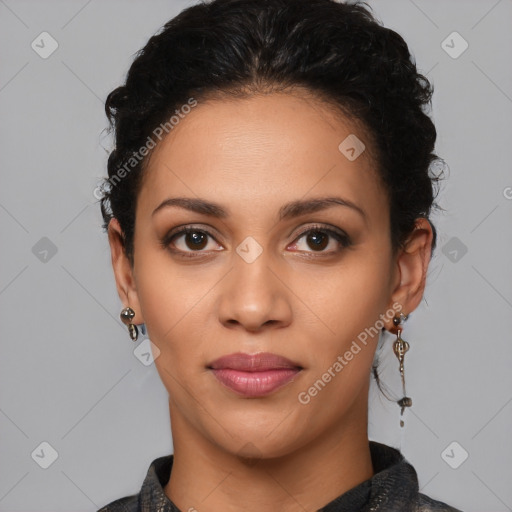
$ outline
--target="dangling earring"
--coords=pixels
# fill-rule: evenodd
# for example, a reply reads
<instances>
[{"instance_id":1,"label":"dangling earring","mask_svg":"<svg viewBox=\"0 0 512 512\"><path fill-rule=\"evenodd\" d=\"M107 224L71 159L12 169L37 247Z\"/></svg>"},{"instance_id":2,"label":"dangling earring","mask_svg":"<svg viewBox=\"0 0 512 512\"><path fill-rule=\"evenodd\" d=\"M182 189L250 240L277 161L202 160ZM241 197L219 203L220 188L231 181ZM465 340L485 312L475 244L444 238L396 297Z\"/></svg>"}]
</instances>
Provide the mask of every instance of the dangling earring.
<instances>
[{"instance_id":1,"label":"dangling earring","mask_svg":"<svg viewBox=\"0 0 512 512\"><path fill-rule=\"evenodd\" d=\"M400 325L403 321L407 320L408 316L401 313L393 318L393 322L397 329L397 338L394 343L393 348L395 354L399 362L399 369L401 377L403 393L403 398L402 398L396 402L401 408L401 416L403 416L404 408L412 406L412 399L406 395L404 372L404 358L405 354L409 349L409 343L401 338L402 329L401 329ZM403 427L404 423L403 419L400 419L400 426Z\"/></svg>"},{"instance_id":2,"label":"dangling earring","mask_svg":"<svg viewBox=\"0 0 512 512\"><path fill-rule=\"evenodd\" d=\"M127 307L121 310L120 317L122 322L128 327L130 338L135 342L138 338L138 330L136 325L131 323L131 322L135 315L134 309Z\"/></svg>"}]
</instances>

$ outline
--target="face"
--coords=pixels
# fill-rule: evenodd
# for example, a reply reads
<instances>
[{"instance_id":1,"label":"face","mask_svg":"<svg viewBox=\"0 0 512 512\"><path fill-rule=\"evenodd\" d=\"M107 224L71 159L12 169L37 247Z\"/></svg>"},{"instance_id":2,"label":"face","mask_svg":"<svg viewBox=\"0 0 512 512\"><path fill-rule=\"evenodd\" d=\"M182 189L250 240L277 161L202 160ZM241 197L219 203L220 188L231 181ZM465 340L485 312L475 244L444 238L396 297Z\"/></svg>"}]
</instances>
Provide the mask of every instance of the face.
<instances>
[{"instance_id":1,"label":"face","mask_svg":"<svg viewBox=\"0 0 512 512\"><path fill-rule=\"evenodd\" d=\"M304 95L275 93L265 96L200 103L163 140L153 154L137 201L134 249L133 287L126 302L137 311L134 323L146 322L149 337L157 348L155 364L169 395L174 438L180 434L174 428L189 428L201 438L234 454L246 447L264 457L277 457L297 450L338 426L366 430L367 396L371 367L381 327L390 325L399 296L400 272L390 246L389 204L368 149L354 159L351 150L340 151L339 145L353 134L369 148L370 143L364 131L315 100ZM275 355L252 360L238 357L214 364L220 357L239 353L250 355L268 353ZM164 203L175 198L188 198L188 202ZM314 200L332 198L322 203Z\"/></svg>"}]
</instances>

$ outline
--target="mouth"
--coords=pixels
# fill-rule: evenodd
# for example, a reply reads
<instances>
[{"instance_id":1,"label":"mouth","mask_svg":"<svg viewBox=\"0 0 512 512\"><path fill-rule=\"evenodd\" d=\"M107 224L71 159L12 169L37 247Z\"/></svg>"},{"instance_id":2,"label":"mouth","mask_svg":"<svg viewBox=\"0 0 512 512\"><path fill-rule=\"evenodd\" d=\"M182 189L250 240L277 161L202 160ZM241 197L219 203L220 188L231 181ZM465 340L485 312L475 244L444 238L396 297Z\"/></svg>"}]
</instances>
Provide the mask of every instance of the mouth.
<instances>
[{"instance_id":1,"label":"mouth","mask_svg":"<svg viewBox=\"0 0 512 512\"><path fill-rule=\"evenodd\" d=\"M236 393L246 397L260 397L265 396L281 388L293 380L303 369L299 364L279 355L268 353L260 353L252 355L243 353L235 353L217 359L207 366L219 382Z\"/></svg>"}]
</instances>

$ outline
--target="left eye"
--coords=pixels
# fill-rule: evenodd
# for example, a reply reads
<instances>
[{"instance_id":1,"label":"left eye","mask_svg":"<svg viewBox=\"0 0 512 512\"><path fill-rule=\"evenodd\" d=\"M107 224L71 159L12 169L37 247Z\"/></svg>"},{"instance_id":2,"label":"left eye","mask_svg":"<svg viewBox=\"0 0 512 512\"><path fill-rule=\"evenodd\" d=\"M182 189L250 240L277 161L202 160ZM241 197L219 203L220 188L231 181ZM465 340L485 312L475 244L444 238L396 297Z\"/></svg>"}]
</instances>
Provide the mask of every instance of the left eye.
<instances>
[{"instance_id":1,"label":"left eye","mask_svg":"<svg viewBox=\"0 0 512 512\"><path fill-rule=\"evenodd\" d=\"M302 233L296 240L305 239L305 243L315 252L336 252L336 247L332 250L324 250L330 243L333 239L335 240L334 244L342 247L349 247L350 242L347 236L332 230L324 228L312 228ZM296 246L297 250L302 250L299 242L295 242L292 246Z\"/></svg>"}]
</instances>

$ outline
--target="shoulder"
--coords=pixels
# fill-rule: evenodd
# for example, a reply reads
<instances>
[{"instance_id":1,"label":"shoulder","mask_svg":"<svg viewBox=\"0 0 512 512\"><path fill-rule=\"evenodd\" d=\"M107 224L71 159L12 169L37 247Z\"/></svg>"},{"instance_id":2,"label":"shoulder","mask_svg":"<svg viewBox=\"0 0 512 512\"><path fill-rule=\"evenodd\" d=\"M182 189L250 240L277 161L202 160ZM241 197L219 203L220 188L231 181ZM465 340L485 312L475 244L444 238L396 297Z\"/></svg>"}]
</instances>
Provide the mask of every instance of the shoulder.
<instances>
[{"instance_id":1,"label":"shoulder","mask_svg":"<svg viewBox=\"0 0 512 512\"><path fill-rule=\"evenodd\" d=\"M114 501L101 508L96 512L139 512L139 499L138 501L139 494L121 498Z\"/></svg>"},{"instance_id":2,"label":"shoulder","mask_svg":"<svg viewBox=\"0 0 512 512\"><path fill-rule=\"evenodd\" d=\"M97 512L138 512L152 510L155 503L162 504L172 505L164 493L163 486L168 482L174 458L172 454L159 457L153 460L150 465L143 483L140 492L115 500L99 509ZM175 509L171 508L169 510L173 511ZM161 510L168 510L166 508Z\"/></svg>"},{"instance_id":3,"label":"shoulder","mask_svg":"<svg viewBox=\"0 0 512 512\"><path fill-rule=\"evenodd\" d=\"M462 511L440 501L435 500L426 495L419 493L418 496L418 505L417 512L462 512Z\"/></svg>"}]
</instances>

